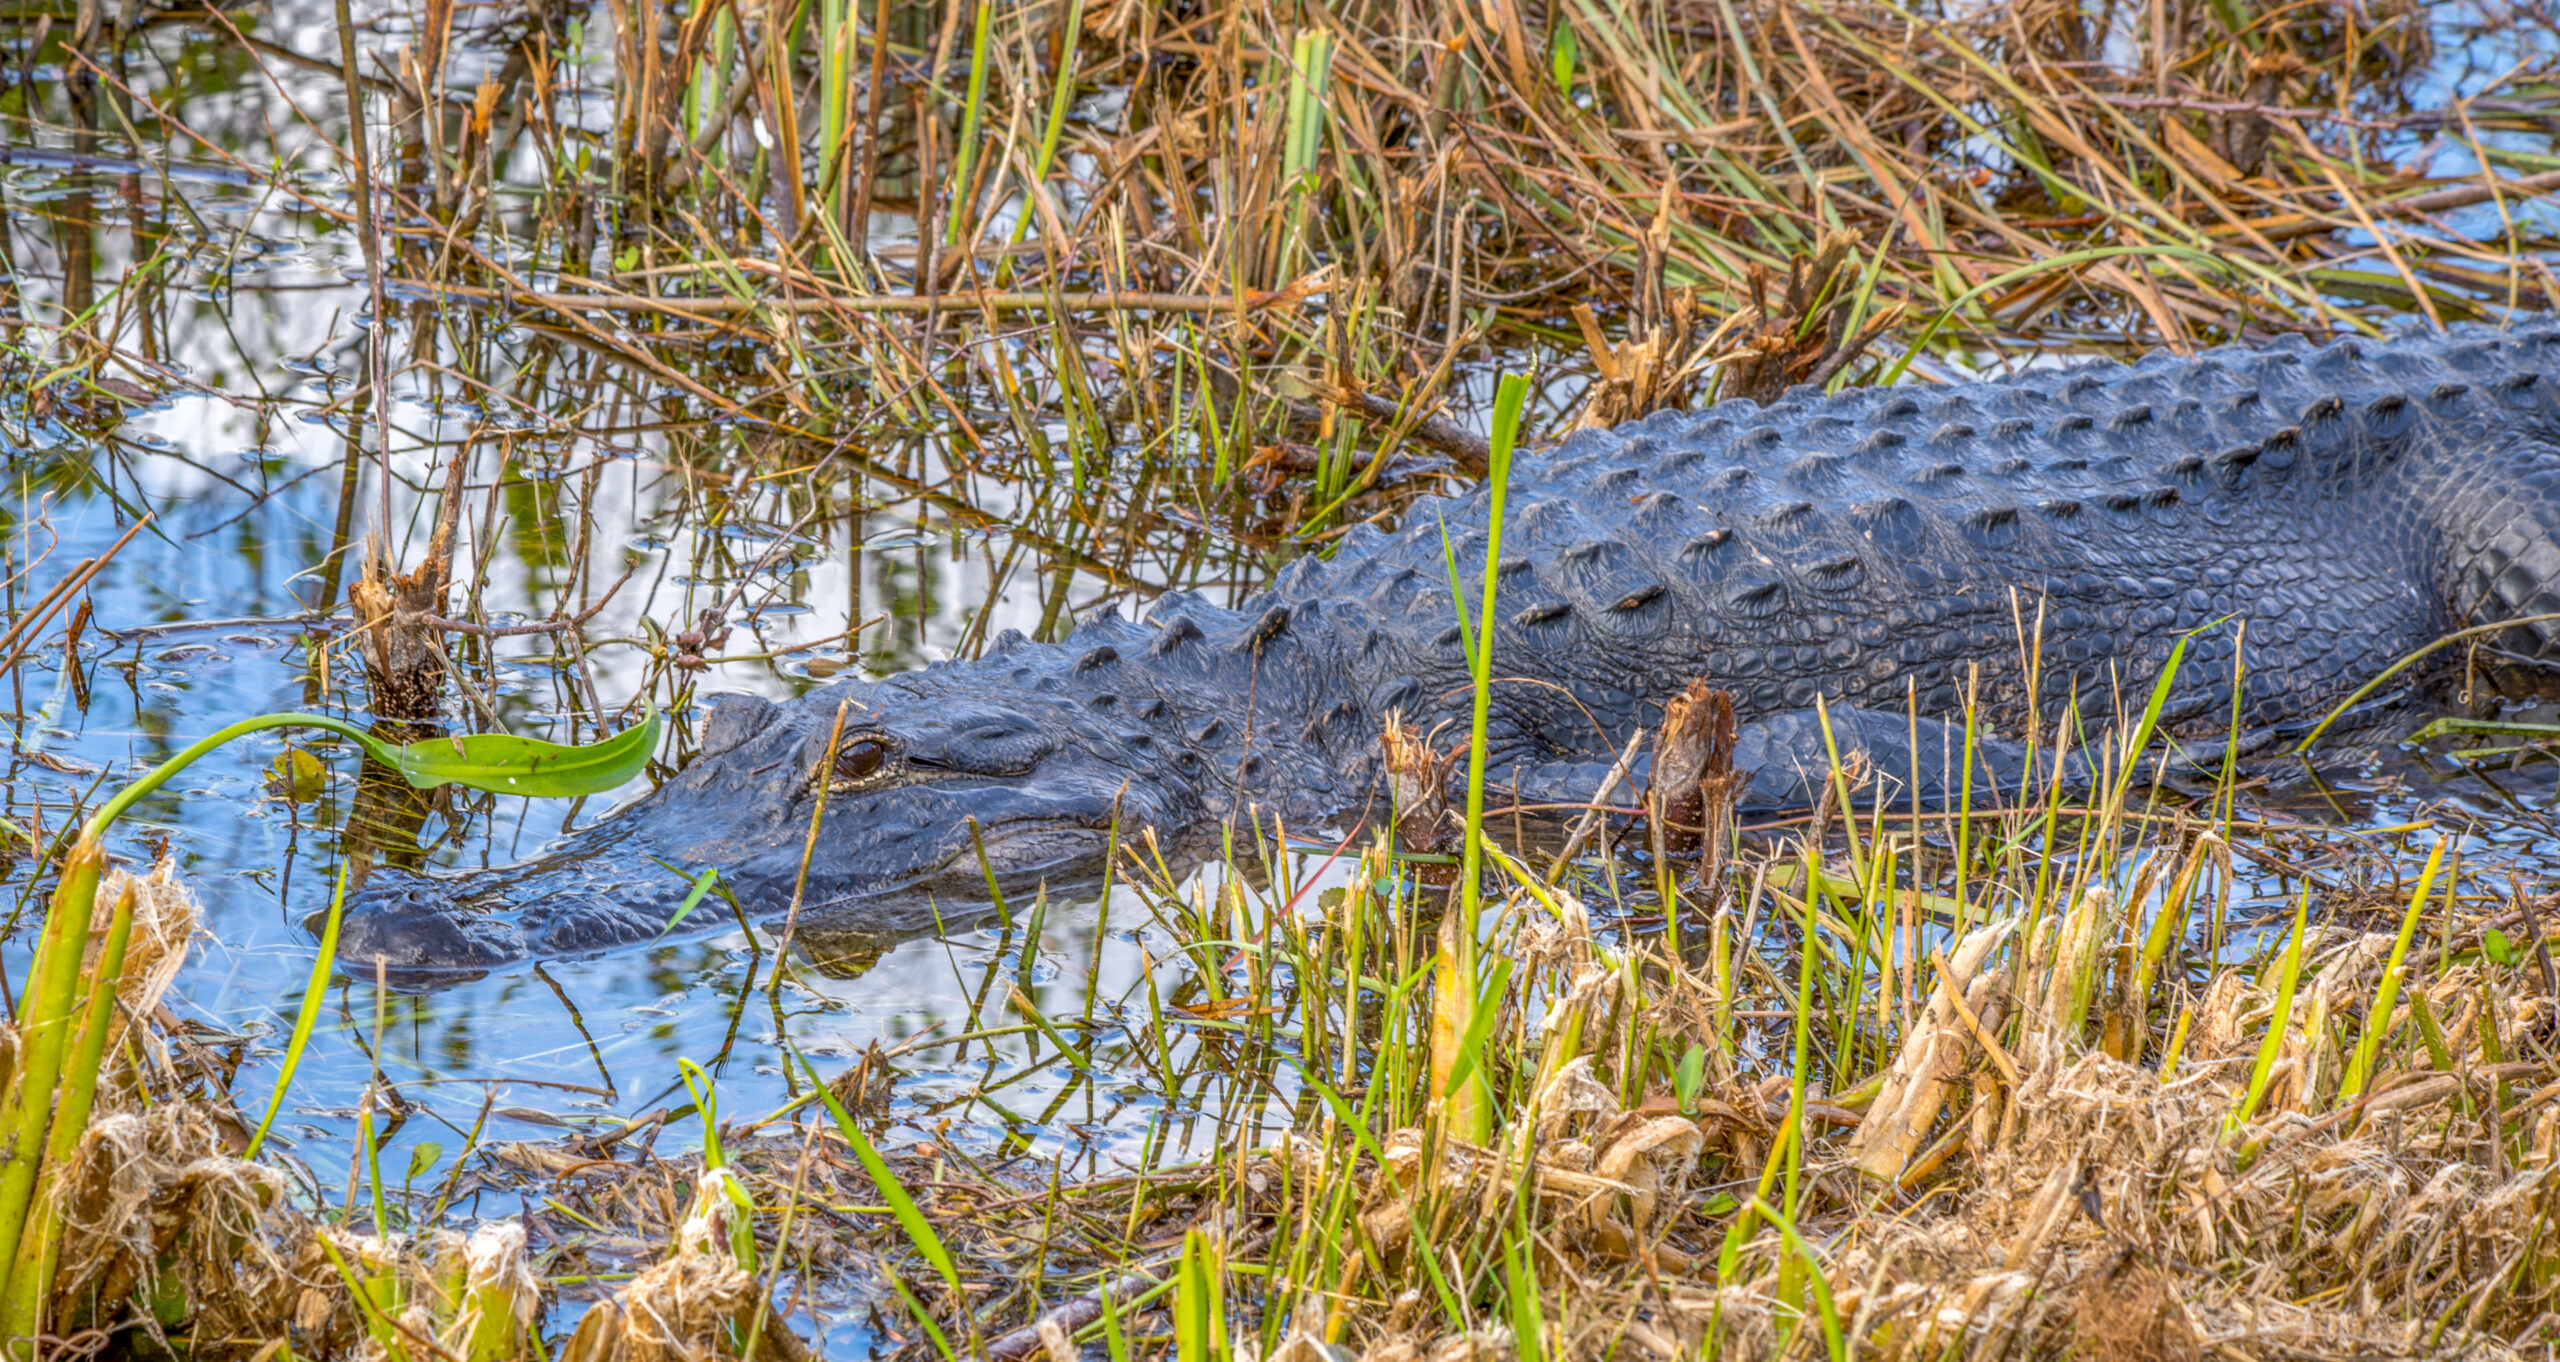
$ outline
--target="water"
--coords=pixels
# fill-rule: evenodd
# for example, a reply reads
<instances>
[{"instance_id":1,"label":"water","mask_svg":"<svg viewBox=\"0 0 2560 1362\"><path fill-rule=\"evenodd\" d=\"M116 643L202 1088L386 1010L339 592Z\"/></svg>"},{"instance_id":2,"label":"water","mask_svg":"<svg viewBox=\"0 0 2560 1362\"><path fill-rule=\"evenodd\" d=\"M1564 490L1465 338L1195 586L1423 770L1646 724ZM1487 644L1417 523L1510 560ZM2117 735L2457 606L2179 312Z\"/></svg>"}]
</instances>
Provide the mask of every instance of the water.
<instances>
[{"instance_id":1,"label":"water","mask_svg":"<svg viewBox=\"0 0 2560 1362\"><path fill-rule=\"evenodd\" d=\"M586 685L608 713L675 693L660 641L713 607L737 630L692 692L789 696L834 676L889 673L973 651L1005 627L1039 633L1107 601L1131 605L1175 586L1239 596L1293 549L1257 508L1210 507L1134 460L1069 496L1056 457L1015 451L967 466L934 441L833 449L667 419L665 386L544 333L500 331L427 291L394 294L394 342L410 366L384 414L355 399L373 303L349 235L200 145L176 144L177 171L7 147L0 198L19 217L13 269L47 299L74 274L97 279L100 309L135 317L137 363L108 373L143 396L123 419L20 407L3 415L12 489L0 523L18 605L152 517L96 578L76 656L55 628L11 677L5 815L45 830L193 739L246 715L304 709L346 714L363 692L347 633L312 605L340 607L366 532L385 522L414 559L458 450L466 466L456 557L477 609L498 624L583 612L622 582L584 628L584 669L549 635L512 638L465 674L508 731L575 741L596 736ZM1140 894L1057 898L1027 941L1032 913L902 941L811 943L776 987L770 934L729 924L595 959L516 965L427 993L379 988L365 971L329 970L320 1022L277 1129L321 1189L346 1182L358 1099L378 1070L409 1103L381 1158L425 1185L445 1179L465 1146L612 1129L686 1103L676 1061L701 1063L733 1122L781 1108L802 1089L784 1045L831 1073L873 1044L899 1051L892 1114L906 1133L1099 1173L1146 1156L1170 1162L1286 1125L1295 1090L1206 1073L1188 1088L1116 1079L1146 1070L1122 1021L1145 1014L1145 988L1197 982ZM179 1017L244 1047L233 1089L253 1118L276 1085L281 1044L302 1001L355 796L350 755L326 743L327 789L299 804L273 789L273 764L295 738L267 733L214 753L142 807L115 843L134 862L165 842L204 904L207 934L171 1001ZM2338 816L2404 842L2450 797L2479 853L2548 848L2548 765L2505 791L2412 757L2355 770L2339 800L2297 781L2258 813ZM191 123L252 167L313 147L285 110L329 105L333 78L287 66L272 87L229 45L195 36L155 40L187 73ZM504 865L647 789L647 779L584 803L450 795L430 803L388 851L445 867ZM954 1048L951 1037L1012 1021L1001 996L1018 973L1042 1015L1096 1020L1095 1082L1026 1034ZM304 55L335 59L321 6L281 5L267 35ZM474 1179L454 1221L531 1212L542 1245L542 1198ZM8 868L19 928L0 957L13 988L23 978L35 867L23 855ZM2244 919L2286 902L2287 872L2259 864L2235 897ZM1523 350L1508 363L1547 362L1548 401L1561 407L1583 380L1573 365ZM385 414L393 432L390 476L350 443ZM652 1138L662 1154L699 1142L699 1123L680 1117ZM1322 889L1336 872L1313 853L1295 858L1292 879ZM2438 173L2458 173L2463 147L2439 147ZM1492 371L1466 379L1482 403Z\"/></svg>"}]
</instances>

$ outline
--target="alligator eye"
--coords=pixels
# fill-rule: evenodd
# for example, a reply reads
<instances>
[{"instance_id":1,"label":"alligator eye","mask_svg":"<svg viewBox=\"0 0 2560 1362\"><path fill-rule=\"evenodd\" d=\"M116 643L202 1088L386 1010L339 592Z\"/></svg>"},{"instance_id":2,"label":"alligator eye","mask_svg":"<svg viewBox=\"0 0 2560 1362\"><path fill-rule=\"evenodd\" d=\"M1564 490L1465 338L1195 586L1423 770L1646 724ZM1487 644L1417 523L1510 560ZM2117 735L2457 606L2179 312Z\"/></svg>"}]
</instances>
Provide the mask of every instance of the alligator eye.
<instances>
[{"instance_id":1,"label":"alligator eye","mask_svg":"<svg viewBox=\"0 0 2560 1362\"><path fill-rule=\"evenodd\" d=\"M836 775L842 780L859 781L876 774L888 760L889 752L885 744L873 739L862 739L848 744L838 752L833 764Z\"/></svg>"}]
</instances>

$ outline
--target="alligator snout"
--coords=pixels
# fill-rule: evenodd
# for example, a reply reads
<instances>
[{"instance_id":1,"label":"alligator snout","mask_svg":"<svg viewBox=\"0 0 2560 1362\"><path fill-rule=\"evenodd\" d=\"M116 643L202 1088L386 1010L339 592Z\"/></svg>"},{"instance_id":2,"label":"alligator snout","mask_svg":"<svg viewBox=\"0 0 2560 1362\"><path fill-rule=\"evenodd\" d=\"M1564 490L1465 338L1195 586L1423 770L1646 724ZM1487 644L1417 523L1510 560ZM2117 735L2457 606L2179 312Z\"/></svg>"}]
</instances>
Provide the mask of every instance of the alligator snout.
<instances>
[{"instance_id":1,"label":"alligator snout","mask_svg":"<svg viewBox=\"0 0 2560 1362\"><path fill-rule=\"evenodd\" d=\"M486 970L521 958L585 955L663 936L690 889L689 881L638 846L618 837L589 836L530 862L488 870L444 873L379 868L350 894L337 946L341 959L361 967L379 958L388 968L405 972Z\"/></svg>"},{"instance_id":2,"label":"alligator snout","mask_svg":"<svg viewBox=\"0 0 2560 1362\"><path fill-rule=\"evenodd\" d=\"M720 705L707 726L706 753L674 780L630 808L517 865L458 872L378 869L352 893L340 930L338 954L359 971L379 960L406 975L485 971L517 960L592 955L734 921L730 900L752 920L776 924L799 904L799 929L902 933L964 919L987 900L988 871L1006 893L1069 877L1099 861L1121 803L1118 779L1028 779L957 769L997 759L1037 765L1044 752L979 715L937 710L937 722L989 734L977 747L948 751L937 728L919 723L892 737L846 735L832 761L824 757L833 717L783 712L759 702ZM716 893L684 914L685 900L704 871L717 872ZM821 778L828 802L813 825Z\"/></svg>"},{"instance_id":3,"label":"alligator snout","mask_svg":"<svg viewBox=\"0 0 2560 1362\"><path fill-rule=\"evenodd\" d=\"M378 961L394 971L485 969L526 955L522 931L510 921L455 912L439 880L405 871L379 869L349 902L337 943L340 957L352 965Z\"/></svg>"}]
</instances>

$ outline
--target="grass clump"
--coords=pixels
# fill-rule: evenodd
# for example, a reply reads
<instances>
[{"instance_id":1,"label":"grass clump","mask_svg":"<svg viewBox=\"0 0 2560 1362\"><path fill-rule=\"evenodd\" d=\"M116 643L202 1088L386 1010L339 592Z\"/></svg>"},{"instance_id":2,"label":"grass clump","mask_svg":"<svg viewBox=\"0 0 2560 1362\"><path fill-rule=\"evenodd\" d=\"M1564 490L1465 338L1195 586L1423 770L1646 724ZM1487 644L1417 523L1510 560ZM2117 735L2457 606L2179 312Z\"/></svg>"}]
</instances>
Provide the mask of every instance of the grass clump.
<instances>
[{"instance_id":1,"label":"grass clump","mask_svg":"<svg viewBox=\"0 0 2560 1362\"><path fill-rule=\"evenodd\" d=\"M2560 1160L2560 1001L2545 945L2560 908L2466 865L2450 846L2231 819L2225 788L2176 802L2124 776L2132 739L2093 745L2099 779L2010 792L2011 803L1927 815L1895 799L1885 754L1844 751L1822 809L1786 824L1725 829L1705 877L1610 862L1643 840L1618 812L1602 853L1538 870L1494 809L1464 820L1484 873L1475 901L1385 840L1352 852L1331 890L1235 872L1215 892L1130 845L1126 869L1173 947L1113 1024L1165 1065L1209 1017L1222 1066L1263 1075L1278 1123L1224 1122L1205 1156L1076 1180L1024 1152L894 1140L886 1058L756 1121L724 1120L708 1074L682 1066L700 1150L666 1160L615 1155L619 1132L480 1151L589 1232L529 1251L524 1224L392 1227L377 1169L343 1212L309 1201L278 1164L235 1157L241 1130L213 1105L131 1099L166 1064L143 1028L108 1033L97 1114L45 1174L58 1271L48 1327L151 1325L197 1342L287 1328L302 1356L624 1359L803 1356L801 1292L873 1312L878 1347L924 1356L1361 1357L2199 1356L2235 1348L2377 1355L2496 1352L2540 1337L2559 1275L2547 1183ZM192 921L167 870L100 885L92 924L134 988L166 987ZM2365 857L2349 877L2294 872L2321 838ZM2288 867L2273 885L2235 868L2254 856ZM96 1018L148 1014L142 994Z\"/></svg>"},{"instance_id":2,"label":"grass clump","mask_svg":"<svg viewBox=\"0 0 2560 1362\"><path fill-rule=\"evenodd\" d=\"M2131 803L2132 781L2093 805L2052 790L2034 806L1962 814L1974 863L1955 889L1956 820L1896 818L1865 784L1810 823L1743 836L1724 893L1695 888L1683 946L1590 907L1591 867L1543 877L1490 837L1482 940L1455 1042L1445 999L1455 895L1422 888L1384 845L1361 854L1344 887L1315 901L1247 894L1204 920L1170 881L1163 920L1201 931L1187 969L1267 1030L1293 1093L1288 1128L1195 1165L1053 1188L1043 1272L1090 1285L1064 1302L1010 1288L991 1248L1019 1231L958 1201L917 1196L972 1287L937 1337L984 1329L1017 1347L1094 1345L1115 1356L1552 1356L2195 1357L2230 1348L2410 1356L2529 1342L2546 1326L2560 1058L2551 1053L2552 983L2517 937L2546 931L2554 905L2511 900L2436 864L2379 898L2327 888L2282 895L2253 921L2228 917L2235 829Z\"/></svg>"},{"instance_id":3,"label":"grass clump","mask_svg":"<svg viewBox=\"0 0 2560 1362\"><path fill-rule=\"evenodd\" d=\"M269 715L236 723L187 747L108 799L68 839L20 1007L0 1034L8 1064L0 1076L0 1263L0 1339L15 1347L85 1329L145 1328L215 1336L277 1328L287 1319L324 1338L338 1305L321 1281L321 1257L340 1270L373 1323L375 1345L403 1357L416 1326L395 1317L403 1259L374 1241L339 1241L285 1203L285 1182L274 1170L234 1157L230 1114L178 1097L185 1079L149 1025L183 963L200 916L165 860L147 877L109 868L106 836L122 814L206 754L249 734L290 725L338 731L418 787L447 783L574 794L610 789L635 775L655 740L657 718L597 745L569 747L493 734L396 746L327 716ZM493 1314L519 1315L509 1262L521 1259L521 1233L513 1256L484 1244L468 1267L459 1240L444 1254L452 1284L495 1282L449 1293L480 1356L510 1355Z\"/></svg>"}]
</instances>

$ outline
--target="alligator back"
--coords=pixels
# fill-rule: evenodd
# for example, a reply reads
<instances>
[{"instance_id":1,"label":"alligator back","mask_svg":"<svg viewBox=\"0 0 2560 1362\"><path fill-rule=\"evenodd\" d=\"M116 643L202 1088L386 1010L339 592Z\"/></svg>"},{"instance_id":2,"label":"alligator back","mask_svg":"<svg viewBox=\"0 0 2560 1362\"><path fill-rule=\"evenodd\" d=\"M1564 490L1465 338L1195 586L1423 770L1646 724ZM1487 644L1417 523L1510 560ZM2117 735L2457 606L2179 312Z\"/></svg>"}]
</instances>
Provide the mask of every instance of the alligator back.
<instances>
[{"instance_id":1,"label":"alligator back","mask_svg":"<svg viewBox=\"0 0 2560 1362\"><path fill-rule=\"evenodd\" d=\"M1381 721L1466 725L1472 696L1448 559L1469 598L1489 554L1499 567L1491 777L1535 800L1592 798L1594 768L1696 678L1727 688L1746 722L1735 753L1756 800L1803 803L1827 741L1804 709L1827 696L1842 744L1888 754L1913 702L1925 719L1956 715L1972 697L2000 722L2031 706L2135 704L2182 636L2194 639L2171 696L2173 723L2272 725L2318 713L2402 655L2469 621L2516 622L2511 647L2546 653L2560 605L2560 419L2551 394L2560 328L2243 351L2034 373L2006 382L1813 396L1656 417L1521 459L1495 551L1488 490L1417 504L1397 533L1357 532L1331 560L1298 563L1241 611L1168 595L1142 625L1106 613L1059 646L1000 634L982 658L876 682L846 682L781 705L738 699L717 712L694 765L640 804L533 865L449 880L381 873L349 908L340 947L352 958L451 968L654 937L681 916L682 876L617 876L613 866L712 864L752 911L865 929L932 918L941 894L992 875L1035 884L1099 863L1127 833L1186 841L1251 808L1302 827L1376 810ZM1943 798L1954 781L1914 746L1912 799Z\"/></svg>"},{"instance_id":2,"label":"alligator back","mask_svg":"<svg viewBox=\"0 0 2560 1362\"><path fill-rule=\"evenodd\" d=\"M2402 654L2464 624L2560 610L2559 428L2553 403L2560 328L2240 349L2031 372L2002 382L1789 396L1766 409L1743 401L1579 435L1516 463L1508 486L1496 637L1497 741L1524 759L1609 749L1694 677L1730 689L1745 720L1829 702L1950 716L1972 696L1996 716L2039 706L2138 704L2179 639L2194 632L2171 697L2172 724L2217 729L2232 716L2235 656L2248 663L2238 716L2251 727L2316 715ZM1488 489L1417 504L1398 533L1356 530L1332 561L1297 563L1244 612L1322 601L1364 633L1351 672L1373 709L1395 707L1425 721L1462 718L1467 686L1443 543L1473 599L1487 543ZM2547 623L2519 641L2538 651L2555 636Z\"/></svg>"}]
</instances>

